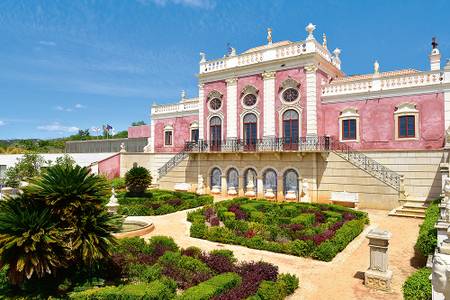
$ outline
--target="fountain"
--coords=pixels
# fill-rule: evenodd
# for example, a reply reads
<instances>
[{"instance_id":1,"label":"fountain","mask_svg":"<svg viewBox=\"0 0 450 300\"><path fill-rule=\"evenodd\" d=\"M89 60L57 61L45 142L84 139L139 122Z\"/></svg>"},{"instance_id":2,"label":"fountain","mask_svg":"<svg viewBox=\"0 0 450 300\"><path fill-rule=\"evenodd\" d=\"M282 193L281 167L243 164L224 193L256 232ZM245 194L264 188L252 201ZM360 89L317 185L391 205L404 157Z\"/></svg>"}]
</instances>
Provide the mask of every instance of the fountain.
<instances>
[{"instance_id":1,"label":"fountain","mask_svg":"<svg viewBox=\"0 0 450 300\"><path fill-rule=\"evenodd\" d=\"M153 223L148 217L144 216L126 216L124 220L122 228L120 232L112 234L117 238L120 238L142 236L145 235L153 231L154 227ZM119 205L114 188L112 188L112 194L107 205L108 212L112 214L117 214L117 212Z\"/></svg>"}]
</instances>

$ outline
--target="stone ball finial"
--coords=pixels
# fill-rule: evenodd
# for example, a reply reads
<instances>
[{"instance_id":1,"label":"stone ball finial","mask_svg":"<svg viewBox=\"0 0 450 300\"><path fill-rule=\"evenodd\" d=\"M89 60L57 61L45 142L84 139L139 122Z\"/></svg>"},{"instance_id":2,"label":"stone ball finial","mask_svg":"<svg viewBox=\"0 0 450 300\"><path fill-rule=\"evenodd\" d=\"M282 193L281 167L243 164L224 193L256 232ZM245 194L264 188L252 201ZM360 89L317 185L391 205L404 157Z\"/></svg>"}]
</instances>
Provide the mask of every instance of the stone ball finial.
<instances>
[{"instance_id":1,"label":"stone ball finial","mask_svg":"<svg viewBox=\"0 0 450 300\"><path fill-rule=\"evenodd\" d=\"M305 27L305 29L308 34L307 40L315 39L314 38L313 33L316 28L316 26L314 24L310 23Z\"/></svg>"}]
</instances>

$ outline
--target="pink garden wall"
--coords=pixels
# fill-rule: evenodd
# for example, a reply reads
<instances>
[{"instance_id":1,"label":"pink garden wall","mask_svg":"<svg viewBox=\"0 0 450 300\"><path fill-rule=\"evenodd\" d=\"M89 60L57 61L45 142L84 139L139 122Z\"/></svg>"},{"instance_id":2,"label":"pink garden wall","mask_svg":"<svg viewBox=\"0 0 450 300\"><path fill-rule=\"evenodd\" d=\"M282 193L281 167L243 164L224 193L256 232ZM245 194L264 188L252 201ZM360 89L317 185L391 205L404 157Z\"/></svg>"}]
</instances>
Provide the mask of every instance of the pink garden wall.
<instances>
[{"instance_id":1,"label":"pink garden wall","mask_svg":"<svg viewBox=\"0 0 450 300\"><path fill-rule=\"evenodd\" d=\"M424 149L438 149L443 147L444 139L444 102L442 93L405 96L355 101L351 101L342 103L326 104L321 104L320 118L319 135L330 135L339 138L339 124L338 118L341 111L347 108L355 108L359 111L360 127L359 131L360 139L360 143L352 142L347 143L354 149L371 150L381 149L398 150L415 149L419 150ZM414 103L419 113L419 128L415 128L419 135L419 140L395 140L395 131L394 112L396 107L404 103Z\"/></svg>"},{"instance_id":2,"label":"pink garden wall","mask_svg":"<svg viewBox=\"0 0 450 300\"><path fill-rule=\"evenodd\" d=\"M98 162L98 170L99 174L106 176L108 179L112 179L118 177L120 177L120 153L119 153Z\"/></svg>"},{"instance_id":3,"label":"pink garden wall","mask_svg":"<svg viewBox=\"0 0 450 300\"><path fill-rule=\"evenodd\" d=\"M190 141L190 126L194 121L198 121L198 115L191 115L193 116L175 117L158 120L154 120L155 131L154 144L155 152L166 153L175 153L180 151L184 148L185 142ZM167 125L171 125L173 128L173 146L164 146L164 127Z\"/></svg>"}]
</instances>

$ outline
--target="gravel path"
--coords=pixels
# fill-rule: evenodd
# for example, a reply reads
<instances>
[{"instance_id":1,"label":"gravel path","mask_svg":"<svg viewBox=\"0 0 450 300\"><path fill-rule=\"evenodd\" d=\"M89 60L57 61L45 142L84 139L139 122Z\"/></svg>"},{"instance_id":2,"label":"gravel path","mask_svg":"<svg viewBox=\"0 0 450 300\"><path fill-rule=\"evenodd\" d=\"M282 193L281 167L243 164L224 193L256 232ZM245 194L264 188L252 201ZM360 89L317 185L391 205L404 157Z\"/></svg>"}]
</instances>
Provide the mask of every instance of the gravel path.
<instances>
[{"instance_id":1,"label":"gravel path","mask_svg":"<svg viewBox=\"0 0 450 300\"><path fill-rule=\"evenodd\" d=\"M330 262L322 262L311 259L252 249L240 246L222 244L189 237L189 229L190 223L186 221L187 210L161 216L144 217L151 219L155 226L155 230L144 237L148 238L155 235L165 235L173 237L180 247L196 246L207 251L214 249L228 249L233 251L237 259L241 261L254 261L263 260L274 264L279 267L280 272L296 274L300 279L300 287L294 295L290 296L288 300L297 299L402 299L401 287L405 279L415 270L414 266L419 263L414 257L414 246L422 220L409 218L387 217L387 211L367 210L371 223L360 236L354 240ZM364 237L368 231L376 227L391 231L392 235L389 251L389 263L393 273L392 292L384 292L367 289L363 284L364 272L369 264L369 253L368 240Z\"/></svg>"}]
</instances>

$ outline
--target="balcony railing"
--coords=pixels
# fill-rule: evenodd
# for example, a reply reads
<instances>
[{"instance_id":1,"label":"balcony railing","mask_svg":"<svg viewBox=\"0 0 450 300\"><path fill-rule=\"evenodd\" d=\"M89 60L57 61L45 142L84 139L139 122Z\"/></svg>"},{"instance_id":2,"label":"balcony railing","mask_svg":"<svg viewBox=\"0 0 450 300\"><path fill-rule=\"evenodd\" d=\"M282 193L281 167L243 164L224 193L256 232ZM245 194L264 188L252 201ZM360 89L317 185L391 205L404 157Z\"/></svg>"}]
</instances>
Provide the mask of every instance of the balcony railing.
<instances>
[{"instance_id":1,"label":"balcony railing","mask_svg":"<svg viewBox=\"0 0 450 300\"><path fill-rule=\"evenodd\" d=\"M205 141L201 140L197 142L187 142L185 149L190 149L189 152L278 152L282 151L311 152L328 151L330 146L330 137L302 137L300 138L273 138L251 139L232 139L213 141Z\"/></svg>"}]
</instances>

